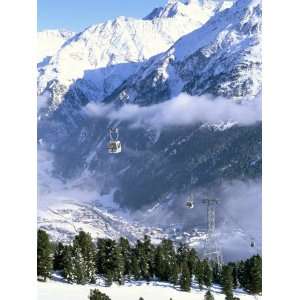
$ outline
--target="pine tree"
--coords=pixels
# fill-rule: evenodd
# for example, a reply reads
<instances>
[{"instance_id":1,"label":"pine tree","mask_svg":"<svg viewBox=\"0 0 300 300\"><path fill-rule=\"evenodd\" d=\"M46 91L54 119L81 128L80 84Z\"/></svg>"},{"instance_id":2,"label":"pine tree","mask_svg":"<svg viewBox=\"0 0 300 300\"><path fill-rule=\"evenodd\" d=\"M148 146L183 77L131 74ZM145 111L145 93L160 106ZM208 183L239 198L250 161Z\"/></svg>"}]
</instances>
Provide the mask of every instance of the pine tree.
<instances>
[{"instance_id":1,"label":"pine tree","mask_svg":"<svg viewBox=\"0 0 300 300\"><path fill-rule=\"evenodd\" d=\"M176 257L176 253L173 244L173 242L169 240L163 240L160 245L157 246L154 252L155 252L154 257L154 274L159 280L164 281L177 282L178 274L179 273L177 263Z\"/></svg>"},{"instance_id":2,"label":"pine tree","mask_svg":"<svg viewBox=\"0 0 300 300\"><path fill-rule=\"evenodd\" d=\"M78 284L82 284L91 283L95 282L95 247L92 241L90 234L81 231L74 239L72 245L66 246L63 247L62 261L63 269L63 277L69 282L74 282Z\"/></svg>"},{"instance_id":3,"label":"pine tree","mask_svg":"<svg viewBox=\"0 0 300 300\"><path fill-rule=\"evenodd\" d=\"M185 262L187 262L189 254L189 249L187 245L181 243L177 250L177 261L179 265L181 265Z\"/></svg>"},{"instance_id":4,"label":"pine tree","mask_svg":"<svg viewBox=\"0 0 300 300\"><path fill-rule=\"evenodd\" d=\"M131 269L131 273L133 277L135 280L139 280L141 277L141 272L140 270L138 257L136 251L136 249L133 249L131 258L132 264Z\"/></svg>"},{"instance_id":5,"label":"pine tree","mask_svg":"<svg viewBox=\"0 0 300 300\"><path fill-rule=\"evenodd\" d=\"M200 289L204 288L203 287L204 281L204 265L202 261L198 260L196 264L194 274L195 274L195 278L198 284Z\"/></svg>"},{"instance_id":6,"label":"pine tree","mask_svg":"<svg viewBox=\"0 0 300 300\"><path fill-rule=\"evenodd\" d=\"M52 265L52 249L48 234L44 231L40 229L38 230L37 239L37 276L42 278L43 281L46 281L46 279L51 277Z\"/></svg>"},{"instance_id":7,"label":"pine tree","mask_svg":"<svg viewBox=\"0 0 300 300\"><path fill-rule=\"evenodd\" d=\"M178 283L178 278L180 271L179 267L175 259L171 264L170 267L171 269L169 278L169 282L175 285L179 284Z\"/></svg>"},{"instance_id":8,"label":"pine tree","mask_svg":"<svg viewBox=\"0 0 300 300\"><path fill-rule=\"evenodd\" d=\"M68 245L64 247L63 256L63 277L70 283L76 282L75 281L75 261L73 255L73 247L70 245Z\"/></svg>"},{"instance_id":9,"label":"pine tree","mask_svg":"<svg viewBox=\"0 0 300 300\"><path fill-rule=\"evenodd\" d=\"M211 267L208 261L206 260L203 261L204 274L203 281L205 286L207 287L211 287L213 279L213 272Z\"/></svg>"},{"instance_id":10,"label":"pine tree","mask_svg":"<svg viewBox=\"0 0 300 300\"><path fill-rule=\"evenodd\" d=\"M238 267L237 274L238 272L238 281L241 287L251 294L260 294L262 290L262 263L261 256L257 255L256 255L245 261L243 261L239 262Z\"/></svg>"},{"instance_id":11,"label":"pine tree","mask_svg":"<svg viewBox=\"0 0 300 300\"><path fill-rule=\"evenodd\" d=\"M154 272L156 277L161 281L166 281L167 276L167 272L165 260L166 260L163 249L162 245L160 243L155 250L154 261L155 270Z\"/></svg>"},{"instance_id":12,"label":"pine tree","mask_svg":"<svg viewBox=\"0 0 300 300\"><path fill-rule=\"evenodd\" d=\"M75 242L74 241L72 251L73 249L72 256L73 272L75 282L78 284L85 284L89 282L89 280L86 271L86 267L84 259L79 246L77 242Z\"/></svg>"},{"instance_id":13,"label":"pine tree","mask_svg":"<svg viewBox=\"0 0 300 300\"><path fill-rule=\"evenodd\" d=\"M245 290L247 283L247 277L246 266L244 261L240 261L238 264L238 271L237 269L238 276L238 280L240 287L244 288Z\"/></svg>"},{"instance_id":14,"label":"pine tree","mask_svg":"<svg viewBox=\"0 0 300 300\"><path fill-rule=\"evenodd\" d=\"M257 255L252 257L246 261L246 273L248 278L247 279L246 288L249 293L254 294L260 294L262 291L262 261L261 256Z\"/></svg>"},{"instance_id":15,"label":"pine tree","mask_svg":"<svg viewBox=\"0 0 300 300\"><path fill-rule=\"evenodd\" d=\"M193 275L195 271L195 267L198 260L198 258L196 250L193 247L192 249L188 249L187 256L187 262L189 270L189 271L192 277L192 273Z\"/></svg>"},{"instance_id":16,"label":"pine tree","mask_svg":"<svg viewBox=\"0 0 300 300\"><path fill-rule=\"evenodd\" d=\"M60 241L59 243L55 245L54 255L53 262L53 268L55 271L59 271L63 270L64 266L63 265L64 247L64 246Z\"/></svg>"},{"instance_id":17,"label":"pine tree","mask_svg":"<svg viewBox=\"0 0 300 300\"><path fill-rule=\"evenodd\" d=\"M211 262L213 275L213 283L217 284L221 284L221 273L222 267L216 262Z\"/></svg>"},{"instance_id":18,"label":"pine tree","mask_svg":"<svg viewBox=\"0 0 300 300\"><path fill-rule=\"evenodd\" d=\"M94 281L96 269L95 260L96 255L95 246L92 241L91 235L82 231L75 237L75 238L73 242L74 251L78 249L77 257L82 260L82 262L81 266L83 274L82 273L84 283L88 283Z\"/></svg>"},{"instance_id":19,"label":"pine tree","mask_svg":"<svg viewBox=\"0 0 300 300\"><path fill-rule=\"evenodd\" d=\"M226 296L225 300L233 300L233 290L232 292L233 286L233 282L232 269L230 266L226 265L227 266L223 266L222 271L222 276L221 280L222 290L223 292Z\"/></svg>"},{"instance_id":20,"label":"pine tree","mask_svg":"<svg viewBox=\"0 0 300 300\"><path fill-rule=\"evenodd\" d=\"M205 295L205 298L203 299L208 300L214 300L214 297L210 291L208 290Z\"/></svg>"},{"instance_id":21,"label":"pine tree","mask_svg":"<svg viewBox=\"0 0 300 300\"><path fill-rule=\"evenodd\" d=\"M97 289L93 289L95 290L90 290L89 300L111 300L106 294L102 293Z\"/></svg>"},{"instance_id":22,"label":"pine tree","mask_svg":"<svg viewBox=\"0 0 300 300\"><path fill-rule=\"evenodd\" d=\"M118 282L119 284L123 284L124 282L124 261L123 257L121 253L121 250L118 244L115 244L115 245L112 249L110 265L113 273L113 280Z\"/></svg>"},{"instance_id":23,"label":"pine tree","mask_svg":"<svg viewBox=\"0 0 300 300\"><path fill-rule=\"evenodd\" d=\"M119 241L119 245L122 257L123 257L124 269L124 275L126 275L130 276L131 272L131 263L132 265L131 258L131 247L129 243L128 239L121 237Z\"/></svg>"},{"instance_id":24,"label":"pine tree","mask_svg":"<svg viewBox=\"0 0 300 300\"><path fill-rule=\"evenodd\" d=\"M107 253L106 255L107 244L111 242L109 239L100 239L100 237L97 241L97 247L96 258L96 262L97 274L101 275L105 275L107 273L106 266L106 259Z\"/></svg>"},{"instance_id":25,"label":"pine tree","mask_svg":"<svg viewBox=\"0 0 300 300\"><path fill-rule=\"evenodd\" d=\"M190 272L188 266L186 262L184 262L182 266L182 271L180 277L179 284L180 282L180 287L182 291L190 291L191 283L191 277Z\"/></svg>"},{"instance_id":26,"label":"pine tree","mask_svg":"<svg viewBox=\"0 0 300 300\"><path fill-rule=\"evenodd\" d=\"M148 281L153 277L155 268L154 260L155 254L155 249L151 242L150 238L148 236L144 236L144 240L142 241L138 240L135 248L135 252L134 252L137 257L137 260L139 264L141 278L142 278Z\"/></svg>"},{"instance_id":27,"label":"pine tree","mask_svg":"<svg viewBox=\"0 0 300 300\"><path fill-rule=\"evenodd\" d=\"M97 273L104 276L108 278L108 282L112 281L116 281L120 284L123 284L124 280L124 259L122 255L120 246L115 241L108 239L99 239L97 243L97 253L96 257Z\"/></svg>"},{"instance_id":28,"label":"pine tree","mask_svg":"<svg viewBox=\"0 0 300 300\"><path fill-rule=\"evenodd\" d=\"M228 264L232 269L233 284L233 288L235 289L238 288L238 267L236 263L231 262L231 263Z\"/></svg>"}]
</instances>

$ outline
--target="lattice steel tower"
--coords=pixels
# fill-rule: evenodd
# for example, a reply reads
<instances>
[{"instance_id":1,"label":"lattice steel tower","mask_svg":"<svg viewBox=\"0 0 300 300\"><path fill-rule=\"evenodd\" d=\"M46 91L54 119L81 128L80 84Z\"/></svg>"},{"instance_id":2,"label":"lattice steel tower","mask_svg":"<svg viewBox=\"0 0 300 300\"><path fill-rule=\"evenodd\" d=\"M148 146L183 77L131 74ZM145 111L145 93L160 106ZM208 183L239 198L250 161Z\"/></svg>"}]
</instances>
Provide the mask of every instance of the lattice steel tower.
<instances>
[{"instance_id":1,"label":"lattice steel tower","mask_svg":"<svg viewBox=\"0 0 300 300\"><path fill-rule=\"evenodd\" d=\"M205 199L204 198L203 203L207 204L207 221L208 225L207 230L207 237L205 241L204 250L204 257L208 259L209 261L213 261L217 262L218 265L222 265L223 261L223 259L221 251L218 245L217 238L215 232L215 208L219 201L216 199Z\"/></svg>"}]
</instances>

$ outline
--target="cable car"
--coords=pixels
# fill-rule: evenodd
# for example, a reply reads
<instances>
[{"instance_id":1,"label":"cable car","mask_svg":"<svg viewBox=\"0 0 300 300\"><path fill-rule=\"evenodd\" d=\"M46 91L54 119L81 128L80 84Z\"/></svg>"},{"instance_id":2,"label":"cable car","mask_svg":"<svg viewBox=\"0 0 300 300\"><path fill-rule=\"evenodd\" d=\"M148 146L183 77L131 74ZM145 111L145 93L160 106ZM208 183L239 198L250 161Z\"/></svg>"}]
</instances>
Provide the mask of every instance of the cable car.
<instances>
[{"instance_id":1,"label":"cable car","mask_svg":"<svg viewBox=\"0 0 300 300\"><path fill-rule=\"evenodd\" d=\"M187 201L186 203L186 207L190 209L194 208L194 206L193 195L191 195Z\"/></svg>"},{"instance_id":2,"label":"cable car","mask_svg":"<svg viewBox=\"0 0 300 300\"><path fill-rule=\"evenodd\" d=\"M112 128L109 130L110 140L107 146L109 154L117 154L122 152L122 146L120 141L118 140L119 134L118 128Z\"/></svg>"},{"instance_id":3,"label":"cable car","mask_svg":"<svg viewBox=\"0 0 300 300\"><path fill-rule=\"evenodd\" d=\"M255 242L252 240L250 244L251 248L254 248L255 246Z\"/></svg>"},{"instance_id":4,"label":"cable car","mask_svg":"<svg viewBox=\"0 0 300 300\"><path fill-rule=\"evenodd\" d=\"M190 209L194 208L194 203L191 201L187 201L186 203L186 207Z\"/></svg>"}]
</instances>

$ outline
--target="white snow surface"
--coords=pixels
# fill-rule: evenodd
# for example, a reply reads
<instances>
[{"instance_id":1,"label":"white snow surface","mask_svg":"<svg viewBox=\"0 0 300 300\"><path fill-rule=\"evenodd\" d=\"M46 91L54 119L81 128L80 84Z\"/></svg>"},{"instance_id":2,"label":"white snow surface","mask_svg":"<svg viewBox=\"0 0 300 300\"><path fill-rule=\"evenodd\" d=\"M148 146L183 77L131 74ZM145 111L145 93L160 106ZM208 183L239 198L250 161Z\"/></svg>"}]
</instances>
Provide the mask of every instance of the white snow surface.
<instances>
[{"instance_id":1,"label":"white snow surface","mask_svg":"<svg viewBox=\"0 0 300 300\"><path fill-rule=\"evenodd\" d=\"M177 60L181 61L202 47L207 47L206 51L203 54L208 57L211 56L218 47L226 49L226 51L234 53L239 50L240 47L245 47L252 38L260 38L256 34L250 35L242 29L243 25L249 26L253 24L260 24L261 20L260 16L256 16L253 10L262 3L260 0L238 0L232 9L220 13L220 17L216 16L207 23L205 27L201 28L177 42L171 50L174 54ZM227 20L231 20L229 26ZM261 54L258 50L256 54ZM187 48L187 44L191 46ZM244 13L246 9L247 14Z\"/></svg>"},{"instance_id":2,"label":"white snow surface","mask_svg":"<svg viewBox=\"0 0 300 300\"><path fill-rule=\"evenodd\" d=\"M37 57L37 62L40 63L47 57L52 57L57 51L64 43L64 42L75 34L75 33L70 31L64 30L43 30L45 31L38 32L37 35L38 42Z\"/></svg>"},{"instance_id":3,"label":"white snow surface","mask_svg":"<svg viewBox=\"0 0 300 300\"><path fill-rule=\"evenodd\" d=\"M110 287L105 287L97 285L73 285L57 281L52 281L52 280L45 283L41 282L38 282L38 300L87 300L91 289L97 288L103 293L107 294L112 300L137 300L142 297L146 300L168 300L171 298L174 300L204 300L204 297L206 290L201 291L195 288L192 288L191 292L181 292L178 287L174 287L168 283L158 282L152 282L148 283L141 281L133 283L127 283L123 286L119 286L114 284ZM242 300L249 300L260 299L263 297L259 296L256 299L254 296L248 295L241 291L236 291L234 295ZM225 295L220 293L220 287L214 286L212 290L215 300L225 300Z\"/></svg>"},{"instance_id":4,"label":"white snow surface","mask_svg":"<svg viewBox=\"0 0 300 300\"><path fill-rule=\"evenodd\" d=\"M110 213L105 209L97 207L92 204L77 203L71 200L66 200L65 195L61 197L61 203L51 204L38 210L38 227L47 231L53 240L68 243L70 242L72 238L82 230L91 234L92 238L95 240L98 238L108 238L116 240L125 236L132 242L142 238L146 235L150 236L153 243L158 243L163 239L169 236L159 228L157 228L144 226L136 222L131 222Z\"/></svg>"}]
</instances>

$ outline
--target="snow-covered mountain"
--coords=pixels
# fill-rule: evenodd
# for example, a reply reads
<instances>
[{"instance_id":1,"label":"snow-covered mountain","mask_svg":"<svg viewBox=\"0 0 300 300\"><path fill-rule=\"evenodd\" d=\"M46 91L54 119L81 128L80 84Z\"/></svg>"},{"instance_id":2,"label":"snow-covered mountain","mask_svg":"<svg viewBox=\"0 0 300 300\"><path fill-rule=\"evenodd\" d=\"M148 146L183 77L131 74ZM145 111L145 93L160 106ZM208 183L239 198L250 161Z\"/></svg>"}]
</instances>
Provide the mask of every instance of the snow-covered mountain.
<instances>
[{"instance_id":1,"label":"snow-covered mountain","mask_svg":"<svg viewBox=\"0 0 300 300\"><path fill-rule=\"evenodd\" d=\"M155 8L149 15L144 18L146 20L152 20L156 18L168 18L180 15L195 19L199 19L200 15L204 20L206 19L208 20L216 11L220 11L225 9L231 7L236 0L190 0L182 2L177 0L168 0L166 6L162 7Z\"/></svg>"},{"instance_id":2,"label":"snow-covered mountain","mask_svg":"<svg viewBox=\"0 0 300 300\"><path fill-rule=\"evenodd\" d=\"M186 92L192 95L201 95L206 93L223 96L230 98L253 98L261 92L261 6L260 1L246 0L240 0L229 9L217 13L202 27L183 37L166 52L151 59L135 74L120 87L114 93L109 99L126 101L146 105L169 99L177 95L181 92Z\"/></svg>"},{"instance_id":3,"label":"snow-covered mountain","mask_svg":"<svg viewBox=\"0 0 300 300\"><path fill-rule=\"evenodd\" d=\"M123 236L128 238L132 243L138 239L143 239L144 235L152 236L154 242L168 237L168 234L163 232L163 230L159 228L143 226L142 224L133 222L131 223L124 219L116 216L98 208L94 205L81 203L61 201L63 202L48 206L47 209L40 209L38 213L38 226L48 232L54 240L69 242L77 234L82 230L90 233L94 239L101 238L110 238L116 240Z\"/></svg>"},{"instance_id":4,"label":"snow-covered mountain","mask_svg":"<svg viewBox=\"0 0 300 300\"><path fill-rule=\"evenodd\" d=\"M211 0L201 4L196 1L191 1L187 3L183 3L178 0L170 0L162 9L160 13L142 20L124 17L119 17L114 20L91 26L67 40L56 52L46 64L39 68L38 89L39 94L49 95L48 99L51 110L55 110L63 100L68 90L73 89L78 89L91 100L100 100L107 96L125 80L137 71L141 63L153 56L165 51L173 45L176 40L204 24L214 13L217 1ZM53 50L58 43L53 43Z\"/></svg>"},{"instance_id":5,"label":"snow-covered mountain","mask_svg":"<svg viewBox=\"0 0 300 300\"><path fill-rule=\"evenodd\" d=\"M37 55L37 61L39 65L47 64L51 58L66 41L67 40L72 37L75 33L65 30L46 30L37 33L38 44Z\"/></svg>"}]
</instances>

